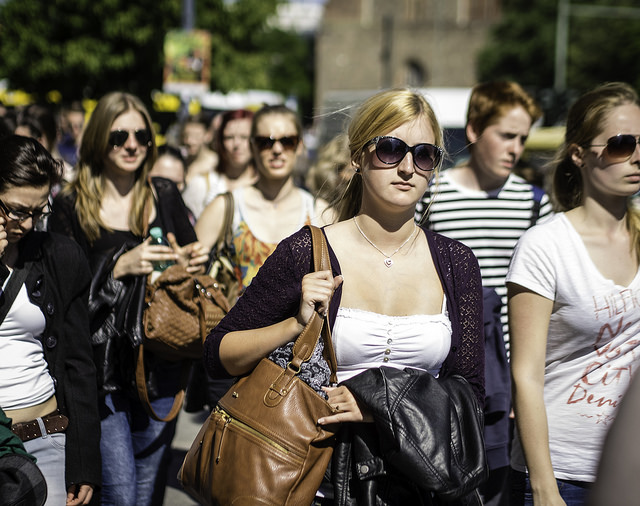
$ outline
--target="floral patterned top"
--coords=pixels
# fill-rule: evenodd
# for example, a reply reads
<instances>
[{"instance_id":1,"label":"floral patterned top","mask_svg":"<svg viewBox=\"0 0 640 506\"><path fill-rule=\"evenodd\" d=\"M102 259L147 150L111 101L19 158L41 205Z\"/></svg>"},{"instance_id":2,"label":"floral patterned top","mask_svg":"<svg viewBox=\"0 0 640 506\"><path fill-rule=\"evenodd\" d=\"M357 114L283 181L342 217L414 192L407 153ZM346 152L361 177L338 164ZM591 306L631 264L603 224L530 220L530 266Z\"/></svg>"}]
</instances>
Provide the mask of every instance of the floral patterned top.
<instances>
[{"instance_id":1,"label":"floral patterned top","mask_svg":"<svg viewBox=\"0 0 640 506\"><path fill-rule=\"evenodd\" d=\"M250 224L247 220L243 194L245 189L239 188L233 191L234 202L233 235L232 243L233 247L232 259L243 290L247 287L267 258L276 248L278 244L263 241L255 235L251 228ZM302 195L302 204L300 217L299 228L311 223L314 212L314 200L311 194L304 190L300 190Z\"/></svg>"}]
</instances>

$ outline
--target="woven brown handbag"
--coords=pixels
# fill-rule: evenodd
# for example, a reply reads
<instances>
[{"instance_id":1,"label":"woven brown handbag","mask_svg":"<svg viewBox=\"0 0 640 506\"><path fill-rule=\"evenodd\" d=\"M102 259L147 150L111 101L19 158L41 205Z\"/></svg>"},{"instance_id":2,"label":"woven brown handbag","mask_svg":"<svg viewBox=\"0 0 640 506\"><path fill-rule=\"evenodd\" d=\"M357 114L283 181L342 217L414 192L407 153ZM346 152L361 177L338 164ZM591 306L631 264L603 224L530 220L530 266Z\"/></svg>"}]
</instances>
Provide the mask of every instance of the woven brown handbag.
<instances>
[{"instance_id":1,"label":"woven brown handbag","mask_svg":"<svg viewBox=\"0 0 640 506\"><path fill-rule=\"evenodd\" d=\"M149 415L157 420L168 421L174 419L183 403L184 389L180 391L169 414L163 418L158 416L153 410L149 402L144 369L144 350L150 351L160 358L166 360L184 362L183 382L186 386L187 377L192 361L202 359L203 344L208 334L220 321L231 307L216 281L211 276L190 274L184 267L176 264L169 267L152 283L147 283L145 294L145 307L143 315L143 326L145 337L139 348L136 370L136 382L139 396Z\"/></svg>"},{"instance_id":2,"label":"woven brown handbag","mask_svg":"<svg viewBox=\"0 0 640 506\"><path fill-rule=\"evenodd\" d=\"M297 376L302 363L309 360L321 335L324 339L325 350L332 373L331 381L335 382L336 364L328 326L316 311L294 344L292 359L286 370L267 358L262 359L252 372L238 381L220 400L198 434L186 456L178 476L186 492L203 505L310 505L320 485L332 455L336 427L318 426L317 419L336 413L334 409L315 391ZM312 231L314 263L315 270L330 270L327 248L323 233L315 227L310 227Z\"/></svg>"}]
</instances>

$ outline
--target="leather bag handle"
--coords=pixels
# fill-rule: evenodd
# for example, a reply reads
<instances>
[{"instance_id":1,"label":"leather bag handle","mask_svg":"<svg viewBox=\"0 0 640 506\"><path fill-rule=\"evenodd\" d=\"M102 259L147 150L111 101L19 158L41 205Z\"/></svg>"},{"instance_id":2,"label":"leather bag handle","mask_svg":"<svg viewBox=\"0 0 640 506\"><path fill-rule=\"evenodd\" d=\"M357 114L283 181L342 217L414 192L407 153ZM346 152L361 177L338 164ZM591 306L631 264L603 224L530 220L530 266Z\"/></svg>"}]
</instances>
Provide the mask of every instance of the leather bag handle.
<instances>
[{"instance_id":1,"label":"leather bag handle","mask_svg":"<svg viewBox=\"0 0 640 506\"><path fill-rule=\"evenodd\" d=\"M321 315L315 310L310 319L301 333L294 343L292 360L278 377L270 386L264 397L265 404L272 407L277 405L289 393L292 382L300 371L302 364L310 359L320 336L325 340L324 356L328 363L331 371L330 382L337 383L337 363L331 339L329 326L325 316ZM318 227L307 225L311 232L313 256L313 271L331 270L328 248L324 234Z\"/></svg>"},{"instance_id":2,"label":"leather bag handle","mask_svg":"<svg viewBox=\"0 0 640 506\"><path fill-rule=\"evenodd\" d=\"M335 383L336 379L337 364L331 338L328 322L325 317L315 311L305 328L296 341L293 348L293 358L290 365L293 369L298 371L302 363L309 360L321 334L323 336L325 347L325 358L329 364L331 371L331 381ZM307 225L311 233L313 253L314 271L325 270L331 270L330 259L325 236L321 229L312 225Z\"/></svg>"}]
</instances>

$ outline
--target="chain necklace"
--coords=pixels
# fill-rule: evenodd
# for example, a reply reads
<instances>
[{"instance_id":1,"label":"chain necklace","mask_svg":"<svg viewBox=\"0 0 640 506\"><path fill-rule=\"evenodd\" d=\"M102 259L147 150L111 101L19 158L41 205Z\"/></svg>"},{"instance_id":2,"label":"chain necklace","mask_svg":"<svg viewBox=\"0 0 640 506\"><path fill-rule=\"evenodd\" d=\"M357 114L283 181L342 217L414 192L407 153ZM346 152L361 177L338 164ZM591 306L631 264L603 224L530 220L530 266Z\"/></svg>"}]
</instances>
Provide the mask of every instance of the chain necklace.
<instances>
[{"instance_id":1,"label":"chain necklace","mask_svg":"<svg viewBox=\"0 0 640 506\"><path fill-rule=\"evenodd\" d=\"M385 266L389 268L392 267L393 263L392 257L402 249L413 237L417 227L414 222L414 228L411 233L405 241L394 251L389 256L385 253L368 238L364 233L358 224L355 216L353 220L357 229L366 241L385 257L384 262Z\"/></svg>"}]
</instances>

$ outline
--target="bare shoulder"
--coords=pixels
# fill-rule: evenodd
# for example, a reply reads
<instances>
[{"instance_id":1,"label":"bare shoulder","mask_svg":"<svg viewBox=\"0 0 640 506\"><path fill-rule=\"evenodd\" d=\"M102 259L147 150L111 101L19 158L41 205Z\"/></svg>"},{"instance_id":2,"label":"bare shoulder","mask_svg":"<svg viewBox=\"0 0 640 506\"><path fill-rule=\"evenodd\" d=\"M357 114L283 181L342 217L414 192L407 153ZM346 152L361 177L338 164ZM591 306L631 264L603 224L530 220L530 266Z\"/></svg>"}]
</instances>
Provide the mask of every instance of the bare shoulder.
<instances>
[{"instance_id":1,"label":"bare shoulder","mask_svg":"<svg viewBox=\"0 0 640 506\"><path fill-rule=\"evenodd\" d=\"M353 224L351 220L347 220L325 226L324 230L328 241L334 250L351 247L353 234Z\"/></svg>"},{"instance_id":2,"label":"bare shoulder","mask_svg":"<svg viewBox=\"0 0 640 506\"><path fill-rule=\"evenodd\" d=\"M334 210L330 208L328 203L325 199L317 198L314 202L314 215L312 220L315 225L321 226L330 225L336 221L336 216Z\"/></svg>"}]
</instances>

